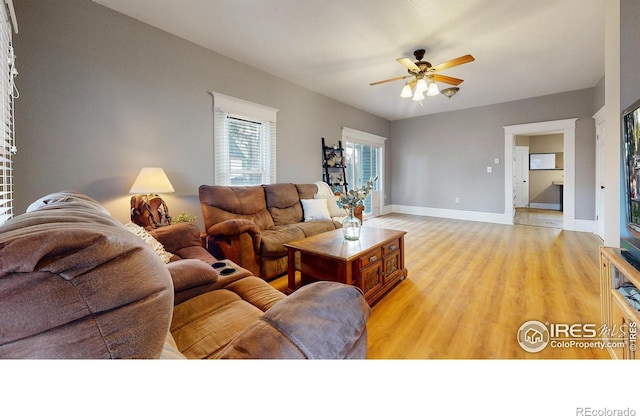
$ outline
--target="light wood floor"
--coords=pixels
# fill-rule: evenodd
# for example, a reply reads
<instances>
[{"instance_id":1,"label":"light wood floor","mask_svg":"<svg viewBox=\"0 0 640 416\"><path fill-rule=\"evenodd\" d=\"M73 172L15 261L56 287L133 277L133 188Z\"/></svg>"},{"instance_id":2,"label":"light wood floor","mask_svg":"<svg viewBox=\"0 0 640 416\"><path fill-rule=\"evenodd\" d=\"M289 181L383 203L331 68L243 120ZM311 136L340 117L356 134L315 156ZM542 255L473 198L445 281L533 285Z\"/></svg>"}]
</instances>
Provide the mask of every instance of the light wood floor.
<instances>
[{"instance_id":1,"label":"light wood floor","mask_svg":"<svg viewBox=\"0 0 640 416\"><path fill-rule=\"evenodd\" d=\"M516 358L539 359L610 358L605 350L569 348L562 349L548 347L538 353L528 353L521 349L516 338L518 328L528 320L552 323L591 323L600 325L598 248L602 241L593 234L545 227L494 224L399 214L392 214L365 220L365 225L408 231L405 237L405 264L409 271L407 279L401 282L374 306L368 324L368 359L453 359ZM280 289L286 288L286 277L271 282Z\"/></svg>"},{"instance_id":2,"label":"light wood floor","mask_svg":"<svg viewBox=\"0 0 640 416\"><path fill-rule=\"evenodd\" d=\"M514 224L548 227L555 228L563 228L563 212L561 211L527 208L516 208L514 218Z\"/></svg>"}]
</instances>

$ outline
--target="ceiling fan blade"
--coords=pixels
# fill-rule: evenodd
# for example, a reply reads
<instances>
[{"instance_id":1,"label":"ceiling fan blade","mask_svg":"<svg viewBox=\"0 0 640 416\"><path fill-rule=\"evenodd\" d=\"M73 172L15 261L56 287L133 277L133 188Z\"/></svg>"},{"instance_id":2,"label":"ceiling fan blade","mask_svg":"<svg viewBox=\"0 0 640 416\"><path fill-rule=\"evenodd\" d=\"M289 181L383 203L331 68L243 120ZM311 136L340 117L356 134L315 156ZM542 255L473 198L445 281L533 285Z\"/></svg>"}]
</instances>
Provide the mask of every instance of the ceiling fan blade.
<instances>
[{"instance_id":1,"label":"ceiling fan blade","mask_svg":"<svg viewBox=\"0 0 640 416\"><path fill-rule=\"evenodd\" d=\"M461 79L452 77L439 74L433 74L432 76L435 82L441 82L452 85L456 85L456 86L462 83L464 81Z\"/></svg>"},{"instance_id":2,"label":"ceiling fan blade","mask_svg":"<svg viewBox=\"0 0 640 416\"><path fill-rule=\"evenodd\" d=\"M412 61L408 58L398 58L397 61L398 62L402 65L406 67L409 71L415 72L419 72L420 68Z\"/></svg>"},{"instance_id":3,"label":"ceiling fan blade","mask_svg":"<svg viewBox=\"0 0 640 416\"><path fill-rule=\"evenodd\" d=\"M372 86L378 85L384 83L391 82L404 79L407 78L412 77L412 75L405 75L407 76L402 76L384 80L371 83L369 84Z\"/></svg>"},{"instance_id":4,"label":"ceiling fan blade","mask_svg":"<svg viewBox=\"0 0 640 416\"><path fill-rule=\"evenodd\" d=\"M462 56L446 62L436 65L431 68L431 71L439 71L467 63L474 61L476 59L471 55L467 54L467 55Z\"/></svg>"}]
</instances>

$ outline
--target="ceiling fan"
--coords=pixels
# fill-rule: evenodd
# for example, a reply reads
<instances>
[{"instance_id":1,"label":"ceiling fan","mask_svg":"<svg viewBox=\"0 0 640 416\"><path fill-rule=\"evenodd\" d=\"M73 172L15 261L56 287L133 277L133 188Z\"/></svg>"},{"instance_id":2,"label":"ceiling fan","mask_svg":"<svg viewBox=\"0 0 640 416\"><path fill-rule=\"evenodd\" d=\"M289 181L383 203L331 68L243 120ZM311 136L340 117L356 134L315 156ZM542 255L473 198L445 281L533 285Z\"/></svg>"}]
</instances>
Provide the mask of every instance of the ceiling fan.
<instances>
[{"instance_id":1,"label":"ceiling fan","mask_svg":"<svg viewBox=\"0 0 640 416\"><path fill-rule=\"evenodd\" d=\"M434 66L428 61L423 61L425 50L423 49L414 50L415 63L408 58L402 58L396 59L400 64L407 68L409 75L402 76L380 81L374 82L370 84L372 86L409 78L414 78L410 81L407 81L402 90L401 97L413 97L413 101L421 102L424 98L425 91L427 96L434 96L440 93L450 98L460 90L458 86L464 81L461 79L439 74L437 72L453 67L474 61L475 59L472 55L468 54L442 63ZM440 91L437 86L436 82L440 82L455 86Z\"/></svg>"}]
</instances>

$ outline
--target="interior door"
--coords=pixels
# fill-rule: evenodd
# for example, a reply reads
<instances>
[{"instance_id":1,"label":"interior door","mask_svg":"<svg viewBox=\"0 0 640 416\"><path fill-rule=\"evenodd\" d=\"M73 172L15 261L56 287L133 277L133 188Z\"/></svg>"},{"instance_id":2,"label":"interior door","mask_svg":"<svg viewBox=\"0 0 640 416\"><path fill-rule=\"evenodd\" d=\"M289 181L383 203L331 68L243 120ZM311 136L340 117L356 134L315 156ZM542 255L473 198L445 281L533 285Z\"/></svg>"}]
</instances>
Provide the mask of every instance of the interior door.
<instances>
[{"instance_id":1,"label":"interior door","mask_svg":"<svg viewBox=\"0 0 640 416\"><path fill-rule=\"evenodd\" d=\"M604 168L604 158L605 150L604 146L605 142L605 124L603 122L596 126L596 232L598 236L604 240L604 213L605 191Z\"/></svg>"},{"instance_id":2,"label":"interior door","mask_svg":"<svg viewBox=\"0 0 640 416\"><path fill-rule=\"evenodd\" d=\"M529 157L529 146L515 146L515 152L513 169L514 179L514 206L517 208L528 207L529 203L529 165L528 161Z\"/></svg>"}]
</instances>

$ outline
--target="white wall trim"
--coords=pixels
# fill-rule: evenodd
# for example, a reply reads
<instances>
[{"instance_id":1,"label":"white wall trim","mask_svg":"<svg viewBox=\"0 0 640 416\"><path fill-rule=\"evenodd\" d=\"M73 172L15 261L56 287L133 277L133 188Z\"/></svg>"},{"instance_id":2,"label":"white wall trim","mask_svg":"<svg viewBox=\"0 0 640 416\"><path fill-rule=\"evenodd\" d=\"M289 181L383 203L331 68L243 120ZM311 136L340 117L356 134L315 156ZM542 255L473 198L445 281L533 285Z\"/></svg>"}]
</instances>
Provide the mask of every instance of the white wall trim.
<instances>
[{"instance_id":1,"label":"white wall trim","mask_svg":"<svg viewBox=\"0 0 640 416\"><path fill-rule=\"evenodd\" d=\"M605 122L605 106L602 106L592 117L595 121L596 125L601 124L604 120Z\"/></svg>"},{"instance_id":2,"label":"white wall trim","mask_svg":"<svg viewBox=\"0 0 640 416\"><path fill-rule=\"evenodd\" d=\"M384 145L387 138L370 133L353 129L346 127L342 127L342 137L350 137L356 139L361 142L368 142L372 144L379 145Z\"/></svg>"},{"instance_id":3,"label":"white wall trim","mask_svg":"<svg viewBox=\"0 0 640 416\"><path fill-rule=\"evenodd\" d=\"M500 224L513 225L512 218L500 213L494 213L470 211L445 209L400 205L393 204L382 206L381 211L382 215L394 213L452 219L491 223ZM596 223L592 220L576 220L572 218L569 223L572 231L594 233L596 229Z\"/></svg>"},{"instance_id":4,"label":"white wall trim","mask_svg":"<svg viewBox=\"0 0 640 416\"><path fill-rule=\"evenodd\" d=\"M260 121L269 121L273 122L277 121L276 116L280 109L278 109L227 95L213 91L209 93L214 97L214 108L220 109L222 111L237 115L239 114Z\"/></svg>"},{"instance_id":5,"label":"white wall trim","mask_svg":"<svg viewBox=\"0 0 640 416\"><path fill-rule=\"evenodd\" d=\"M596 222L592 220L575 220L575 231L585 232L592 233L596 234Z\"/></svg>"},{"instance_id":6,"label":"white wall trim","mask_svg":"<svg viewBox=\"0 0 640 416\"><path fill-rule=\"evenodd\" d=\"M509 218L509 223L513 224L514 211L513 190L513 154L516 135L525 135L532 136L544 134L563 134L564 140L564 180L563 203L563 229L568 230L575 230L575 126L577 118L507 126L504 126L505 134L505 217Z\"/></svg>"},{"instance_id":7,"label":"white wall trim","mask_svg":"<svg viewBox=\"0 0 640 416\"><path fill-rule=\"evenodd\" d=\"M457 210L436 208L423 207L400 205L393 204L391 205L385 206L385 213L396 213L434 217L443 218L462 220L503 224L510 224L504 214L472 211Z\"/></svg>"},{"instance_id":8,"label":"white wall trim","mask_svg":"<svg viewBox=\"0 0 640 416\"><path fill-rule=\"evenodd\" d=\"M552 203L538 203L530 202L529 204L529 208L538 209L554 210L559 211L560 209L560 204Z\"/></svg>"}]
</instances>

